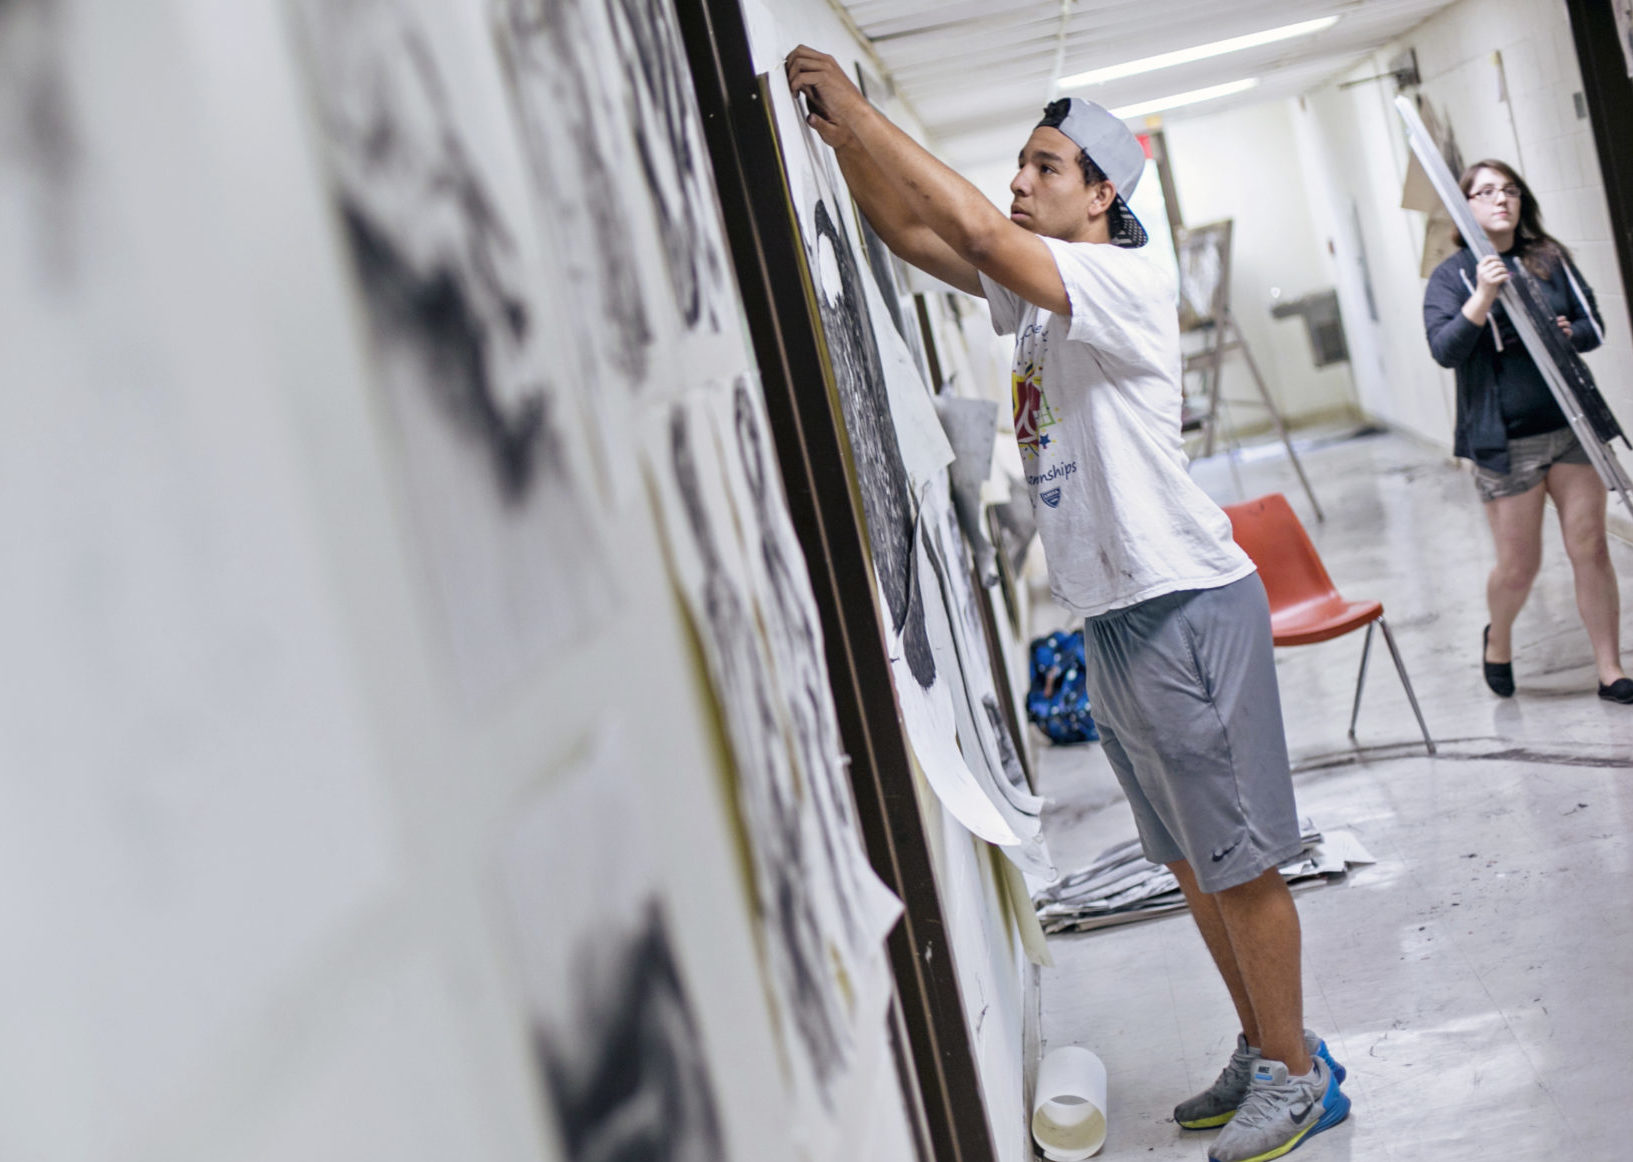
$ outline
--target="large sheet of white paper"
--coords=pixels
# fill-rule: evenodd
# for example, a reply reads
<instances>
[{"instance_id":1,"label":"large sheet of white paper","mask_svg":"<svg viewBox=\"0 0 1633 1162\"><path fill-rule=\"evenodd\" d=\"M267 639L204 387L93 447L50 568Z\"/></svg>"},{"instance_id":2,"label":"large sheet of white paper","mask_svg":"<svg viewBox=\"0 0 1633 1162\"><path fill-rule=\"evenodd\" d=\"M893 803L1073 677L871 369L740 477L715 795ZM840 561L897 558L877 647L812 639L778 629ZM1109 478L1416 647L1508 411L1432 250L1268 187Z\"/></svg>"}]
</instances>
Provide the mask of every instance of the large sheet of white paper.
<instances>
[{"instance_id":1,"label":"large sheet of white paper","mask_svg":"<svg viewBox=\"0 0 1633 1162\"><path fill-rule=\"evenodd\" d=\"M711 391L703 398L711 420L727 496L735 512L746 579L759 625L764 633L798 773L808 793L811 819L833 882L851 958L878 968L883 940L900 914L901 904L874 872L864 850L831 691L819 614L802 553L788 513L758 386L746 375L734 381L729 392ZM877 992L881 982L873 980L867 991Z\"/></svg>"},{"instance_id":2,"label":"large sheet of white paper","mask_svg":"<svg viewBox=\"0 0 1633 1162\"><path fill-rule=\"evenodd\" d=\"M475 14L432 0L294 0L337 216L349 252L379 388L395 426L400 478L460 684L472 702L490 698L593 627L612 608L616 580L597 535L598 492L588 483L574 436L581 426L574 393L583 392L573 338L564 328L553 288L564 273L538 234L521 147L513 131L491 44Z\"/></svg>"},{"instance_id":3,"label":"large sheet of white paper","mask_svg":"<svg viewBox=\"0 0 1633 1162\"><path fill-rule=\"evenodd\" d=\"M970 772L1016 839L1001 845L1009 858L1030 875L1052 880L1056 874L1042 835L1041 816L1045 801L1030 793L996 693L984 631L970 578L970 558L948 500L941 489L929 492L920 514L925 553L938 600L932 611L932 640L939 654L948 656L942 671L959 677L950 689L958 735Z\"/></svg>"},{"instance_id":4,"label":"large sheet of white paper","mask_svg":"<svg viewBox=\"0 0 1633 1162\"><path fill-rule=\"evenodd\" d=\"M830 1158L844 1138L844 1112L856 1095L858 1052L883 1021L892 985L882 942L897 910L864 862L856 832L844 826L834 763L811 749L820 739L799 738L799 727L822 731L821 711L797 725L792 706L802 695L788 683L815 659L786 657L792 666L779 669L776 654L792 648L791 634L809 632L797 624L815 611L778 625L774 649L763 627L767 617L783 618L775 603L798 594L787 575L775 582L768 570L793 564L765 561L766 538L744 539L744 521L752 509L753 489L733 490L716 435L718 410L734 397L725 387L688 392L669 407L667 422L649 433L644 453L652 493L658 500L671 571L692 618L733 758L735 801L750 864L763 952L791 1069L798 1136L814 1158ZM763 568L764 591L755 583Z\"/></svg>"},{"instance_id":5,"label":"large sheet of white paper","mask_svg":"<svg viewBox=\"0 0 1633 1162\"><path fill-rule=\"evenodd\" d=\"M616 1158L646 1158L671 1162L724 1162L729 1157L712 1063L673 932L663 872L650 857L652 824L612 729L602 729L592 751L519 812L500 852L502 902L519 974L542 1101L563 1162L601 1162Z\"/></svg>"}]
</instances>

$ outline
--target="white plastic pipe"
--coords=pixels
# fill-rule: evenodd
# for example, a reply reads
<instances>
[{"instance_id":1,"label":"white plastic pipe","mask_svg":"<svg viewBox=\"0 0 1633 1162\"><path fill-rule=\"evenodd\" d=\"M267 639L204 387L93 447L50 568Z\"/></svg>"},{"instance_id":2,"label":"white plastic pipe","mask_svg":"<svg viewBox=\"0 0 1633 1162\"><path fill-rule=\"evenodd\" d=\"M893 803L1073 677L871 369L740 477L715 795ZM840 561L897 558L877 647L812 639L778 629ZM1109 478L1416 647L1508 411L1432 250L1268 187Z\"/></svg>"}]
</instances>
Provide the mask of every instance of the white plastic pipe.
<instances>
[{"instance_id":1,"label":"white plastic pipe","mask_svg":"<svg viewBox=\"0 0 1633 1162\"><path fill-rule=\"evenodd\" d=\"M1033 1137L1047 1158L1054 1162L1080 1162L1099 1152L1106 1139L1106 1107L1107 1077L1105 1067L1096 1054L1081 1046L1063 1046L1048 1053L1039 1066L1031 1119Z\"/></svg>"}]
</instances>

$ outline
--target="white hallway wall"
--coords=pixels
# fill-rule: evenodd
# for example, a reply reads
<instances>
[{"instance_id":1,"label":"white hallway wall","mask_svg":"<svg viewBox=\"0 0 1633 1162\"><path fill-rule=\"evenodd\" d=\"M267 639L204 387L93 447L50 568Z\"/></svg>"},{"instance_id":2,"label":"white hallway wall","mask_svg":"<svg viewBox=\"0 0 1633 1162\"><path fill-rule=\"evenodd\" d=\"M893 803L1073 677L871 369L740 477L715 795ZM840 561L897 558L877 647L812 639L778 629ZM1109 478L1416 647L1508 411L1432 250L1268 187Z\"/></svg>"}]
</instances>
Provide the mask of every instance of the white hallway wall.
<instances>
[{"instance_id":1,"label":"white hallway wall","mask_svg":"<svg viewBox=\"0 0 1633 1162\"><path fill-rule=\"evenodd\" d=\"M1562 0L1463 0L1351 71L1350 79L1383 72L1397 52L1414 47L1424 82L1420 91L1452 128L1466 161L1493 156L1511 161L1524 173L1543 210L1545 227L1573 250L1582 271L1598 295L1607 330L1605 346L1586 358L1614 410L1625 417L1633 413L1633 386L1624 370L1633 364L1633 340L1590 123L1575 116L1573 96L1583 85ZM1450 451L1452 441L1453 377L1430 360L1421 326L1423 215L1398 208L1407 159L1405 137L1387 81L1340 91L1335 82L1307 96L1294 110L1299 146L1312 187L1314 215L1337 252L1342 303L1356 361L1357 386L1363 410L1381 421L1413 432ZM1369 269L1379 318L1369 321L1360 274L1363 262Z\"/></svg>"},{"instance_id":2,"label":"white hallway wall","mask_svg":"<svg viewBox=\"0 0 1633 1162\"><path fill-rule=\"evenodd\" d=\"M1278 407L1290 421L1311 420L1354 408L1353 380L1347 362L1316 368L1304 324L1298 318L1274 319L1270 313L1275 288L1287 299L1334 288L1335 265L1312 219L1311 200L1295 139L1290 103L1276 100L1213 115L1173 120L1164 127L1179 205L1186 225L1195 226L1227 218L1233 220L1231 299L1233 313ZM1222 387L1227 399L1257 399L1257 393L1245 363L1237 357L1228 359ZM1231 417L1238 426L1249 426L1264 413L1235 408Z\"/></svg>"}]
</instances>

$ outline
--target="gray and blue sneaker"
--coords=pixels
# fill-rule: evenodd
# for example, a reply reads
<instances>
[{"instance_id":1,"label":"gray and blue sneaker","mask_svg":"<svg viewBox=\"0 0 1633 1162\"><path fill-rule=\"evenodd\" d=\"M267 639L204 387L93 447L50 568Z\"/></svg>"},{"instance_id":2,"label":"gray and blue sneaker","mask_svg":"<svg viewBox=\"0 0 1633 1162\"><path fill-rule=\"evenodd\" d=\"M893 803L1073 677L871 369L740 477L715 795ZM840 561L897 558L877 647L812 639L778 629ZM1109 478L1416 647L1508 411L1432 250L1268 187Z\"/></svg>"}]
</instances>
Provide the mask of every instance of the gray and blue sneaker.
<instances>
[{"instance_id":1,"label":"gray and blue sneaker","mask_svg":"<svg viewBox=\"0 0 1633 1162\"><path fill-rule=\"evenodd\" d=\"M1229 1122L1248 1093L1254 1066L1261 1057L1260 1049L1248 1046L1244 1035L1238 1033L1236 1048L1228 1064L1210 1087L1175 1107L1174 1120L1182 1128L1196 1130L1215 1128ZM1337 1081L1343 1082L1347 1071L1332 1058L1324 1040L1307 1028L1304 1033L1307 1053L1324 1061Z\"/></svg>"},{"instance_id":2,"label":"gray and blue sneaker","mask_svg":"<svg viewBox=\"0 0 1633 1162\"><path fill-rule=\"evenodd\" d=\"M1285 1064L1262 1057L1254 1066L1248 1094L1209 1150L1208 1162L1269 1162L1294 1150L1313 1135L1339 1124L1349 1115L1351 1100L1341 1092L1336 1074L1323 1058L1315 1055L1311 1072L1301 1077L1289 1077Z\"/></svg>"}]
</instances>

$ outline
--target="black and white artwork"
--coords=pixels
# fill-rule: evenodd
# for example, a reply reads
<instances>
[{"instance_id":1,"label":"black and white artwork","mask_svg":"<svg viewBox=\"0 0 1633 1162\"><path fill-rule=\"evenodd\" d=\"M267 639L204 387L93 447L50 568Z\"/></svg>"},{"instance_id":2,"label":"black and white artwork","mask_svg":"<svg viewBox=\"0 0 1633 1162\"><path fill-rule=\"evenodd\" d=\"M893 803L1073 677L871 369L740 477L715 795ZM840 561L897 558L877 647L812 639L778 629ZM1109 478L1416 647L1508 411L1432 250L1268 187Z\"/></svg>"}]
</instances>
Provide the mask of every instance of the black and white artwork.
<instances>
[{"instance_id":1,"label":"black and white artwork","mask_svg":"<svg viewBox=\"0 0 1633 1162\"><path fill-rule=\"evenodd\" d=\"M1178 254L1181 329L1189 331L1212 323L1228 298L1229 288L1223 282L1228 266L1232 227L1230 219L1184 229L1177 238Z\"/></svg>"},{"instance_id":2,"label":"black and white artwork","mask_svg":"<svg viewBox=\"0 0 1633 1162\"><path fill-rule=\"evenodd\" d=\"M960 676L951 693L960 745L978 788L1015 838L1013 842L997 844L1022 871L1051 880L1056 874L1042 835L1041 818L1044 802L1030 792L998 701L976 590L970 580L972 563L956 517L943 491L934 491L922 511L923 547L939 600L932 604L931 639L939 655L946 660L942 670Z\"/></svg>"},{"instance_id":3,"label":"black and white artwork","mask_svg":"<svg viewBox=\"0 0 1633 1162\"><path fill-rule=\"evenodd\" d=\"M600 367L636 390L646 384L655 330L643 293L632 209L626 194L629 168L616 148L615 122L598 44L602 38L595 20L599 5L587 7L582 0L497 0L494 6L494 38L519 128L537 213L544 228L553 232L568 285L579 289L567 304L597 353Z\"/></svg>"},{"instance_id":4,"label":"black and white artwork","mask_svg":"<svg viewBox=\"0 0 1633 1162\"><path fill-rule=\"evenodd\" d=\"M942 493L937 515L947 506L947 467L953 456L924 379L880 304L880 290L860 267L841 219L832 213L840 186L821 145L801 119L783 78L774 73L767 81L792 196L808 254L814 293L834 369L843 420L852 448L882 608L889 613L893 635L888 658L904 726L928 782L949 811L969 832L1006 849L1030 842L1005 815L1009 805L986 772L984 758L960 750L958 723L965 696L942 590L929 556L937 531L924 526L932 492Z\"/></svg>"},{"instance_id":5,"label":"black and white artwork","mask_svg":"<svg viewBox=\"0 0 1633 1162\"><path fill-rule=\"evenodd\" d=\"M612 726L603 722L591 749L518 810L499 851L500 905L508 932L546 1121L555 1129L563 1162L718 1162L731 1157L708 1036L680 958L664 876L653 853L651 821Z\"/></svg>"},{"instance_id":6,"label":"black and white artwork","mask_svg":"<svg viewBox=\"0 0 1633 1162\"><path fill-rule=\"evenodd\" d=\"M743 541L745 575L758 619L764 630L800 778L812 811L807 820L821 846L823 874L831 883L846 942L853 988L883 997L882 942L900 911L899 903L873 871L862 845L829 680L819 617L805 562L788 513L758 386L745 374L734 382L729 393L711 393L710 412L728 496L734 506Z\"/></svg>"},{"instance_id":7,"label":"black and white artwork","mask_svg":"<svg viewBox=\"0 0 1633 1162\"><path fill-rule=\"evenodd\" d=\"M81 147L65 43L71 13L69 0L3 0L0 4L0 171L10 171L0 194L7 201L16 200L13 221L21 223L22 258L42 287L59 287L71 279L76 259L70 216L76 206Z\"/></svg>"},{"instance_id":8,"label":"black and white artwork","mask_svg":"<svg viewBox=\"0 0 1633 1162\"><path fill-rule=\"evenodd\" d=\"M583 424L567 392L579 389L574 347L548 290L551 277L531 228L514 137L506 129L496 61L482 42L430 24L432 7L407 0L301 0L297 5L335 207L360 294L376 379L395 425L402 480L460 681L470 697L488 696L593 625L609 606L610 571L595 536L595 499L575 470L571 446Z\"/></svg>"},{"instance_id":9,"label":"black and white artwork","mask_svg":"<svg viewBox=\"0 0 1633 1162\"><path fill-rule=\"evenodd\" d=\"M600 943L582 945L569 982L573 999L560 1023L533 1029L533 1047L547 1094L556 1112L567 1162L717 1162L726 1156L710 1073L701 1052L697 1022L677 966L665 916L655 899L648 901L624 931L609 931Z\"/></svg>"},{"instance_id":10,"label":"black and white artwork","mask_svg":"<svg viewBox=\"0 0 1633 1162\"><path fill-rule=\"evenodd\" d=\"M775 116L790 193L802 234L824 337L829 351L847 437L851 446L875 572L893 635L899 640L913 681L924 691L934 687L936 675L923 621L923 611L912 578L912 535L915 500L910 477L895 433L882 360L867 300L868 275L862 268L845 227L838 182L814 147L782 74L774 70L765 84Z\"/></svg>"},{"instance_id":11,"label":"black and white artwork","mask_svg":"<svg viewBox=\"0 0 1633 1162\"><path fill-rule=\"evenodd\" d=\"M733 545L733 515L720 492L711 434L684 401L673 405L653 466L657 490L673 501L665 513L665 533L673 563L695 617L734 757L739 814L751 848L757 901L770 969L785 1008L798 1055L824 1095L843 1070L852 1048L844 1005L831 980L821 921L809 906L805 870L817 853L807 848L792 753L784 737L769 664Z\"/></svg>"},{"instance_id":12,"label":"black and white artwork","mask_svg":"<svg viewBox=\"0 0 1633 1162\"><path fill-rule=\"evenodd\" d=\"M820 632L785 514L757 402L721 385L688 392L670 406L667 425L652 435L645 456L653 494L659 497L664 538L674 578L692 618L731 752L737 813L749 857L762 950L782 1025L802 1138L814 1142L834 1139L868 1046L882 1025L891 985L882 942L899 908L867 866L854 825L822 661ZM741 434L748 446L723 444Z\"/></svg>"},{"instance_id":13,"label":"black and white artwork","mask_svg":"<svg viewBox=\"0 0 1633 1162\"><path fill-rule=\"evenodd\" d=\"M911 581L913 497L892 420L883 369L859 267L832 199L818 199L812 208L811 221L815 233L813 274L824 335L831 357L844 421L858 476L869 542L892 630L902 641L911 674L921 688L930 689L937 675L929 648L919 596Z\"/></svg>"},{"instance_id":14,"label":"black and white artwork","mask_svg":"<svg viewBox=\"0 0 1633 1162\"><path fill-rule=\"evenodd\" d=\"M616 47L624 118L635 145L641 175L656 213L671 295L687 328L720 331L727 318L730 276L717 199L689 71L670 0L609 0L607 8Z\"/></svg>"}]
</instances>

